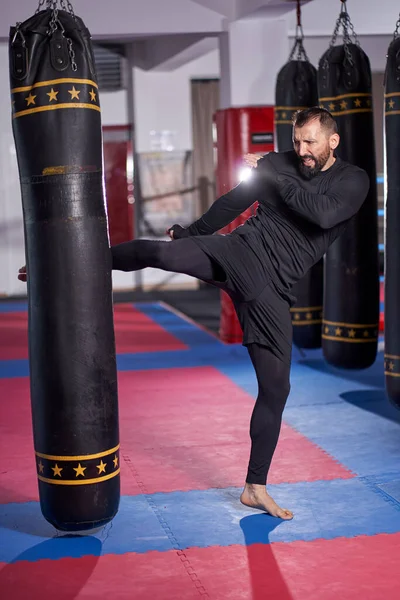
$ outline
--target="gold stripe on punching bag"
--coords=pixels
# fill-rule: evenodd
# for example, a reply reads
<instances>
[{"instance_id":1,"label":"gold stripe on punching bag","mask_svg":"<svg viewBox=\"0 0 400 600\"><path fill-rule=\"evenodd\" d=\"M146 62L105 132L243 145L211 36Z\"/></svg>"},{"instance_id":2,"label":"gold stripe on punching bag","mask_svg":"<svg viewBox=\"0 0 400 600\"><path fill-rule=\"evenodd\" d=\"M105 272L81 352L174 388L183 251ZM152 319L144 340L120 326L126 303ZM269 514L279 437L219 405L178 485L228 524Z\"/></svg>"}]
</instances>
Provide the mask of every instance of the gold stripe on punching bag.
<instances>
[{"instance_id":1,"label":"gold stripe on punching bag","mask_svg":"<svg viewBox=\"0 0 400 600\"><path fill-rule=\"evenodd\" d=\"M365 113L373 113L372 104L372 93L350 93L331 97L324 97L320 98L320 105L327 110L335 117Z\"/></svg>"},{"instance_id":2,"label":"gold stripe on punching bag","mask_svg":"<svg viewBox=\"0 0 400 600\"><path fill-rule=\"evenodd\" d=\"M337 122L340 138L340 143L336 152L341 159L365 170L370 180L369 192L359 212L348 224L344 232L329 248L325 257L325 278L322 344L324 357L327 362L337 367L360 369L369 367L376 360L379 316L379 274L378 251L377 196L371 69L368 57L361 48L347 12L345 1L340 12L330 46L320 59L318 75L319 96L321 105L332 113ZM343 40L341 45L335 45L341 25L343 29Z\"/></svg>"},{"instance_id":3,"label":"gold stripe on punching bag","mask_svg":"<svg viewBox=\"0 0 400 600\"><path fill-rule=\"evenodd\" d=\"M385 300L384 313L385 359L385 385L387 394L394 405L400 408L400 313L399 306L400 284L400 131L400 38L399 34L400 18L399 18L393 40L388 48L385 84L385 162L384 166L385 172L385 265L384 296Z\"/></svg>"},{"instance_id":4,"label":"gold stripe on punching bag","mask_svg":"<svg viewBox=\"0 0 400 600\"><path fill-rule=\"evenodd\" d=\"M93 81L85 79L69 78L71 79L62 78L49 81L37 82L30 86L18 87L11 90L12 96L13 119L41 112L66 109L86 109L100 111L98 97L97 84Z\"/></svg>"},{"instance_id":5,"label":"gold stripe on punching bag","mask_svg":"<svg viewBox=\"0 0 400 600\"><path fill-rule=\"evenodd\" d=\"M292 318L292 322L293 326L299 326L322 325L323 307L322 305L317 307L294 307L290 309L291 314Z\"/></svg>"},{"instance_id":6,"label":"gold stripe on punching bag","mask_svg":"<svg viewBox=\"0 0 400 600\"><path fill-rule=\"evenodd\" d=\"M37 452L36 451L37 474L39 480L54 485L72 485L70 486L97 484L106 481L115 477L120 474L119 453L119 445L111 449L98 453L90 455L67 456L49 455Z\"/></svg>"},{"instance_id":7,"label":"gold stripe on punching bag","mask_svg":"<svg viewBox=\"0 0 400 600\"><path fill-rule=\"evenodd\" d=\"M396 378L400 377L400 356L392 355L388 354L384 354L384 373L386 377Z\"/></svg>"},{"instance_id":8,"label":"gold stripe on punching bag","mask_svg":"<svg viewBox=\"0 0 400 600\"><path fill-rule=\"evenodd\" d=\"M322 337L323 339L337 342L353 344L356 343L372 343L376 344L378 337L378 324L358 324L328 321L324 319L323 322L323 330Z\"/></svg>"},{"instance_id":9,"label":"gold stripe on punching bag","mask_svg":"<svg viewBox=\"0 0 400 600\"><path fill-rule=\"evenodd\" d=\"M10 30L9 48L12 125L17 155L24 222L24 233L28 279L28 324L30 391L33 433L41 513L53 526L62 531L88 530L109 523L117 513L120 499L119 429L116 358L113 319L111 264L103 181L103 154L100 104L90 34L82 20L73 14L70 1L67 10L56 10L57 1L48 9L40 11Z\"/></svg>"},{"instance_id":10,"label":"gold stripe on punching bag","mask_svg":"<svg viewBox=\"0 0 400 600\"><path fill-rule=\"evenodd\" d=\"M310 107L306 106L274 106L274 124L279 125L283 124L292 126L293 121L292 120L294 114L299 110L303 110Z\"/></svg>"}]
</instances>

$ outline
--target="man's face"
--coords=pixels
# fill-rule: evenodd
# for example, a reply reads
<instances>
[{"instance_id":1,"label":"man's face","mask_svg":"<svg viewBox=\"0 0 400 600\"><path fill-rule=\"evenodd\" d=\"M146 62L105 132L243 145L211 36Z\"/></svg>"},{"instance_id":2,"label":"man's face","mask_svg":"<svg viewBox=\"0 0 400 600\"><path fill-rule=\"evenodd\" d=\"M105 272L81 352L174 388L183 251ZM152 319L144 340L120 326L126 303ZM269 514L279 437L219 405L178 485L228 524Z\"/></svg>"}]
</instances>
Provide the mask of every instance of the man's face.
<instances>
[{"instance_id":1,"label":"man's face","mask_svg":"<svg viewBox=\"0 0 400 600\"><path fill-rule=\"evenodd\" d=\"M328 131L322 127L318 119L313 119L302 127L294 127L293 138L294 149L299 159L299 169L304 176L310 179L329 166L329 162L333 157L333 151L336 145L333 139L336 136L330 136Z\"/></svg>"}]
</instances>

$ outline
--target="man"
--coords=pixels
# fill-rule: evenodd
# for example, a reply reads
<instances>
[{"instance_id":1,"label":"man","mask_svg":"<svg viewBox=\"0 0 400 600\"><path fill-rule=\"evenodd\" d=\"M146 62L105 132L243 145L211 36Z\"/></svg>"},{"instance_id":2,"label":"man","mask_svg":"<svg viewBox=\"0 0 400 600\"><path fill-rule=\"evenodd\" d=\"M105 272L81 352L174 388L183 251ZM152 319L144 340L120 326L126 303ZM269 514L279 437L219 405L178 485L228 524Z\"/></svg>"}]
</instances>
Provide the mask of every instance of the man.
<instances>
[{"instance_id":1,"label":"man","mask_svg":"<svg viewBox=\"0 0 400 600\"><path fill-rule=\"evenodd\" d=\"M243 331L243 343L247 348L256 373L259 389L250 424L251 450L246 481L241 497L242 503L286 520L293 518L292 512L277 505L266 489L267 476L280 432L282 415L290 389L290 373L292 334L290 307L296 300L290 293L291 288L326 252L328 248L343 232L348 222L359 210L369 191L369 179L364 171L343 161L334 154L340 142L336 123L329 112L319 106L295 113L293 123L294 151L269 154L259 160L251 178L215 201L208 211L187 229L175 224L169 231L172 242L136 240L112 247L113 269L127 271L151 267L190 275L219 287L227 292L232 299ZM228 235L212 235L233 220L256 201L260 204L256 215ZM26 281L26 268L21 268L19 278Z\"/></svg>"}]
</instances>

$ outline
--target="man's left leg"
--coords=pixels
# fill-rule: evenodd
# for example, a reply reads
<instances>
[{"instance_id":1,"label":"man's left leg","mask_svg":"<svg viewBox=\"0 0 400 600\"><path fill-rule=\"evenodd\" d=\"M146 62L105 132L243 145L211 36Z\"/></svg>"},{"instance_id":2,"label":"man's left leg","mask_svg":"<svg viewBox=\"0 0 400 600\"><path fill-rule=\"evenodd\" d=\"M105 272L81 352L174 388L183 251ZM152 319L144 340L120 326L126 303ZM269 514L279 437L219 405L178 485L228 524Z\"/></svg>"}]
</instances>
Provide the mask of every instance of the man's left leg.
<instances>
[{"instance_id":1,"label":"man's left leg","mask_svg":"<svg viewBox=\"0 0 400 600\"><path fill-rule=\"evenodd\" d=\"M266 491L267 476L280 433L283 412L290 389L290 366L278 358L267 348L258 344L249 344L248 349L257 377L259 391L250 423L251 451L245 487L240 500L246 505L266 511L272 515L287 520L293 518L293 513L289 510L280 508Z\"/></svg>"}]
</instances>

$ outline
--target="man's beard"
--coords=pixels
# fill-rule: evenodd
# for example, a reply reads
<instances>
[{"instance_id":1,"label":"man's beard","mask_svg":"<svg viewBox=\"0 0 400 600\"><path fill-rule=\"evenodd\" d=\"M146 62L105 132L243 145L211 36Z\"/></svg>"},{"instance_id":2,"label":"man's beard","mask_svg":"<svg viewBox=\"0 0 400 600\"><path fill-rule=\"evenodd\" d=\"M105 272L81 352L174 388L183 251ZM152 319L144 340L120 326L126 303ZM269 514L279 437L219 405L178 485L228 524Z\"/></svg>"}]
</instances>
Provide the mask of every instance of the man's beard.
<instances>
[{"instance_id":1,"label":"man's beard","mask_svg":"<svg viewBox=\"0 0 400 600\"><path fill-rule=\"evenodd\" d=\"M318 158L311 155L306 155L302 157L298 157L299 159L299 169L302 175L307 179L311 179L321 172L321 171L326 164L329 158L330 154L330 149L328 149ZM311 158L314 162L314 166L310 167L304 164L303 160Z\"/></svg>"}]
</instances>

